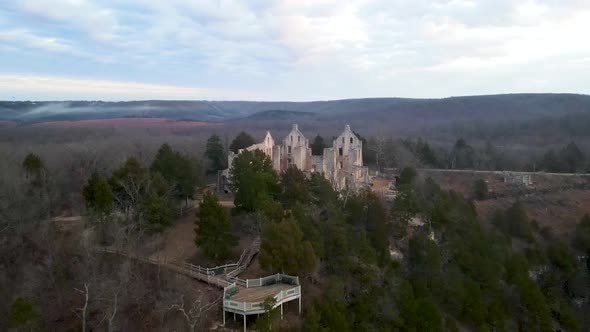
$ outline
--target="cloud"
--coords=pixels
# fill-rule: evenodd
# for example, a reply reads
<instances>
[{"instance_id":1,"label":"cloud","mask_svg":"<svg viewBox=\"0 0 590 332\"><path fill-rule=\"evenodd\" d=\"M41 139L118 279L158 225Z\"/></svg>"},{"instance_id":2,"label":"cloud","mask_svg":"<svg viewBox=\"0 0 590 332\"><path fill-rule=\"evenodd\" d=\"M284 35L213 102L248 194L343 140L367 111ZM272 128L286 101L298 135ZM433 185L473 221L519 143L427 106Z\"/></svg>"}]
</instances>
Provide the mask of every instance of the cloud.
<instances>
[{"instance_id":1,"label":"cloud","mask_svg":"<svg viewBox=\"0 0 590 332\"><path fill-rule=\"evenodd\" d=\"M220 90L212 89L129 82L124 82L101 80L86 80L60 77L13 75L0 75L0 99L9 100L14 98L30 100L62 100L67 99L104 100L139 100L152 99L175 100L218 100L225 99L229 96L245 100L256 100L255 95L241 91ZM34 99L30 96L40 96ZM56 98L50 96L61 96Z\"/></svg>"},{"instance_id":2,"label":"cloud","mask_svg":"<svg viewBox=\"0 0 590 332\"><path fill-rule=\"evenodd\" d=\"M108 8L100 6L99 2L95 2L80 0L23 0L18 3L19 8L22 12L49 20L61 23L73 24L83 29L91 37L98 41L104 42L113 40L117 38L116 33L119 28L117 20L112 10Z\"/></svg>"},{"instance_id":3,"label":"cloud","mask_svg":"<svg viewBox=\"0 0 590 332\"><path fill-rule=\"evenodd\" d=\"M585 31L590 31L590 9L571 13L563 18L545 19L533 27L525 24L506 27L471 27L461 24L443 24L428 26L424 33L431 39L433 44L437 44L444 48L454 48L462 51L460 55L440 62L427 69L455 71L492 69L501 67L510 68L517 66L546 61L556 62L568 61L579 57L584 54L590 54L590 49L586 44L579 42L585 38ZM538 15L546 10L531 10L531 15ZM517 11L524 10L519 7Z\"/></svg>"},{"instance_id":4,"label":"cloud","mask_svg":"<svg viewBox=\"0 0 590 332\"><path fill-rule=\"evenodd\" d=\"M228 0L209 1L205 0L25 0L12 4L0 4L0 38L11 57L5 64L0 64L0 71L32 76L83 77L93 80L156 82L163 86L203 86L212 90L243 91L245 87L258 95L283 96L289 99L307 99L314 96L354 97L399 95L406 96L438 96L507 91L519 92L529 79L532 86L541 86L537 82L544 82L543 89L583 91L590 82L587 60L590 56L590 45L584 41L590 28L590 3L582 0L412 0L254 0L250 1ZM576 86L570 78L552 77L560 66L563 73L577 73ZM462 80L468 79L479 82L477 91ZM27 53L27 49L43 50L47 55ZM36 71L31 72L25 64L36 62ZM523 72L527 72L527 78L513 76Z\"/></svg>"},{"instance_id":5,"label":"cloud","mask_svg":"<svg viewBox=\"0 0 590 332\"><path fill-rule=\"evenodd\" d=\"M21 45L30 48L38 49L50 52L72 52L73 50L71 46L66 42L57 38L51 37L38 36L31 32L23 29L16 29L14 30L0 31L0 42Z\"/></svg>"}]
</instances>

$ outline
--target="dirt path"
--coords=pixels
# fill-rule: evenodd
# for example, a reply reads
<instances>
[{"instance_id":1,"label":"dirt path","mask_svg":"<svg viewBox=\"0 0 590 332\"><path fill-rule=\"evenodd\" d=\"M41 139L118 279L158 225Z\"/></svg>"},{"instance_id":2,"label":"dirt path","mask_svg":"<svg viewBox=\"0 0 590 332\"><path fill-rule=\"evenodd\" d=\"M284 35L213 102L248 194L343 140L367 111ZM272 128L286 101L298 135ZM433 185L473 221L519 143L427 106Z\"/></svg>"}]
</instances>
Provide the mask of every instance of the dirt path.
<instances>
[{"instance_id":1,"label":"dirt path","mask_svg":"<svg viewBox=\"0 0 590 332\"><path fill-rule=\"evenodd\" d=\"M193 258L199 256L200 250L195 244L195 216L199 200L190 201L191 210L185 212L183 216L174 222L175 223L164 231L160 242L162 246L156 245L161 248L151 254L148 258L157 259L163 259L174 262L188 262ZM51 220L63 231L74 231L79 234L82 233L84 225L84 218L81 216L58 216ZM245 239L240 239L240 244L236 249L236 255L239 256L243 249L249 245L251 241L250 237ZM221 197L220 203L225 208L229 210L234 207L233 201L227 197Z\"/></svg>"},{"instance_id":2,"label":"dirt path","mask_svg":"<svg viewBox=\"0 0 590 332\"><path fill-rule=\"evenodd\" d=\"M165 258L172 261L183 262L189 261L198 254L200 250L195 244L195 228L196 208L187 212L170 227L164 231L162 241L163 247L149 256L152 258ZM229 200L220 200L221 205L225 208L230 209L234 207L233 201ZM199 206L195 200L195 206Z\"/></svg>"},{"instance_id":3,"label":"dirt path","mask_svg":"<svg viewBox=\"0 0 590 332\"><path fill-rule=\"evenodd\" d=\"M163 247L159 250L151 255L150 258L165 258L172 261L185 262L198 253L198 249L194 242L195 238L195 226L194 222L195 218L195 211L189 211L173 225L167 229L165 231L163 235Z\"/></svg>"}]
</instances>

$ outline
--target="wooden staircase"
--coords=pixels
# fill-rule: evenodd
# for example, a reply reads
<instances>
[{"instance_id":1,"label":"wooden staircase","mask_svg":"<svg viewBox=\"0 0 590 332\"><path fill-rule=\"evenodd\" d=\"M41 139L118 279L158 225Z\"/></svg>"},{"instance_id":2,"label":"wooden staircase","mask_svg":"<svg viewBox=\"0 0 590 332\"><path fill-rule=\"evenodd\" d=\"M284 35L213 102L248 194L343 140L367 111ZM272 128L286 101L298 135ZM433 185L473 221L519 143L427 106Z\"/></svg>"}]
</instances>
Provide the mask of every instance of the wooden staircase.
<instances>
[{"instance_id":1,"label":"wooden staircase","mask_svg":"<svg viewBox=\"0 0 590 332\"><path fill-rule=\"evenodd\" d=\"M203 267L184 262L181 263L170 261L164 258L153 258L142 256L112 248L99 247L95 249L96 252L114 254L132 259L166 268L170 270L207 283L218 287L223 288L235 282L237 285L246 287L246 281L236 277L247 268L251 263L255 255L259 252L260 246L260 237L257 237L248 248L244 250L238 262L210 268Z\"/></svg>"}]
</instances>

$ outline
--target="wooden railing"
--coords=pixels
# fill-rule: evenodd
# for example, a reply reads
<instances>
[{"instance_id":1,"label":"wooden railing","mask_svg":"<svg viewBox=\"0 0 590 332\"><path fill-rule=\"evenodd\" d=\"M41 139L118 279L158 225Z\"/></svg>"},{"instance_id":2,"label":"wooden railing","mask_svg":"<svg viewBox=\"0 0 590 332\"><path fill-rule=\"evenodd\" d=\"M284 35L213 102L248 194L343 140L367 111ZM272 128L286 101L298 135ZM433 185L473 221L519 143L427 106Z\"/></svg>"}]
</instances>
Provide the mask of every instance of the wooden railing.
<instances>
[{"instance_id":1,"label":"wooden railing","mask_svg":"<svg viewBox=\"0 0 590 332\"><path fill-rule=\"evenodd\" d=\"M260 238L256 238L253 242L251 247L243 253L239 260L235 269L227 273L228 280L234 278L239 274L245 270L250 264L254 256L259 252L260 246Z\"/></svg>"},{"instance_id":2,"label":"wooden railing","mask_svg":"<svg viewBox=\"0 0 590 332\"><path fill-rule=\"evenodd\" d=\"M156 259L155 258L145 257L115 249L109 248L96 248L96 252L101 252L115 254L147 263L165 267L170 270L183 274L192 278L200 280L219 287L224 287L230 284L226 279L217 277L213 274L209 273L205 269L195 266L188 268L185 263L181 264L160 258Z\"/></svg>"},{"instance_id":3,"label":"wooden railing","mask_svg":"<svg viewBox=\"0 0 590 332\"><path fill-rule=\"evenodd\" d=\"M238 262L208 268L184 262L182 263L167 260L166 258L154 258L141 256L113 248L96 248L96 251L115 254L134 259L147 263L164 266L175 271L220 287L224 287L232 283L242 287L248 287L247 281L243 279L237 278L237 275L245 270L250 264L254 256L258 253L260 246L260 238L256 238L250 247L244 250L239 258Z\"/></svg>"},{"instance_id":4,"label":"wooden railing","mask_svg":"<svg viewBox=\"0 0 590 332\"><path fill-rule=\"evenodd\" d=\"M224 296L224 303L223 305L225 310L236 311L245 314L250 314L263 313L264 309L263 305L264 301L252 302L242 302L234 301ZM300 297L301 293L301 286L298 285L290 289L280 291L278 294L274 296L275 302L274 309L284 303Z\"/></svg>"},{"instance_id":5,"label":"wooden railing","mask_svg":"<svg viewBox=\"0 0 590 332\"><path fill-rule=\"evenodd\" d=\"M183 263L183 267L203 274L210 275L221 275L225 274L228 280L235 279L237 275L245 270L250 264L254 256L258 253L260 245L260 238L256 238L253 242L251 246L243 251L237 263L233 263L207 268L189 263Z\"/></svg>"},{"instance_id":6,"label":"wooden railing","mask_svg":"<svg viewBox=\"0 0 590 332\"><path fill-rule=\"evenodd\" d=\"M246 288L262 287L280 283L293 285L294 287L288 290L281 292L281 298L276 300L282 300L288 297L292 297L301 293L295 293L294 289L300 289L299 278L295 276L291 276L284 274L277 274L269 276L253 279L245 279L233 278L236 280L224 288L224 300L229 302L224 302L224 306L231 304L231 307L236 307L239 302L231 300L231 297L239 292L239 286Z\"/></svg>"},{"instance_id":7,"label":"wooden railing","mask_svg":"<svg viewBox=\"0 0 590 332\"><path fill-rule=\"evenodd\" d=\"M244 280L245 288L262 287L278 283L290 284L295 285L299 285L299 281L298 277L295 277L283 274L277 274L269 276L253 279L248 279Z\"/></svg>"},{"instance_id":8,"label":"wooden railing","mask_svg":"<svg viewBox=\"0 0 590 332\"><path fill-rule=\"evenodd\" d=\"M203 267L199 266L189 263L182 263L183 267L194 271L208 275L220 275L225 274L229 271L233 271L234 270L238 267L237 263L227 264L225 265L208 268Z\"/></svg>"},{"instance_id":9,"label":"wooden railing","mask_svg":"<svg viewBox=\"0 0 590 332\"><path fill-rule=\"evenodd\" d=\"M208 283L220 287L224 289L223 298L223 306L225 310L237 311L246 314L264 313L263 301L253 302L240 302L231 300L232 296L239 292L240 287L245 288L264 287L279 283L293 285L293 287L286 290L281 291L274 297L276 301L275 307L301 296L301 288L298 277L281 274L277 274L265 277L253 279L241 279L231 275L237 274L247 267L259 249L260 241L256 240L253 246L243 253L238 262L241 263L228 264L212 268L205 268L188 263L179 263L173 262L160 258L145 257L115 249L109 248L96 248L97 252L111 253L134 259L140 261L165 267L171 270ZM216 271L224 271L225 278L217 277ZM225 271L233 269L226 274Z\"/></svg>"}]
</instances>

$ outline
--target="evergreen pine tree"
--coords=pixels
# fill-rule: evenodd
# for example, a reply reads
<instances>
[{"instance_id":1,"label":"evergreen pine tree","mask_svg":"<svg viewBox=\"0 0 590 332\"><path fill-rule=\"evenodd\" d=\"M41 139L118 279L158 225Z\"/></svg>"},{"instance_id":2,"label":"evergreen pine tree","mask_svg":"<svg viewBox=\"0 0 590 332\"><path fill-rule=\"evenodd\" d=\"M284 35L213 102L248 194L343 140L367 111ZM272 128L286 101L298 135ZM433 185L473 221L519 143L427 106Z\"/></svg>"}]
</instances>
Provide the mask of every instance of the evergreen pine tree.
<instances>
[{"instance_id":1,"label":"evergreen pine tree","mask_svg":"<svg viewBox=\"0 0 590 332\"><path fill-rule=\"evenodd\" d=\"M226 258L230 254L232 249L237 243L237 239L232 233L232 225L228 217L215 194L211 192L207 192L204 196L196 216L196 238L195 242L204 252L206 256L216 261Z\"/></svg>"},{"instance_id":2,"label":"evergreen pine tree","mask_svg":"<svg viewBox=\"0 0 590 332\"><path fill-rule=\"evenodd\" d=\"M208 170L213 173L217 171L225 168L225 156L224 149L220 136L213 134L207 141L205 155L210 161L210 166Z\"/></svg>"},{"instance_id":3,"label":"evergreen pine tree","mask_svg":"<svg viewBox=\"0 0 590 332\"><path fill-rule=\"evenodd\" d=\"M242 131L236 137L231 143L229 148L231 152L237 153L241 149L248 147L256 143L254 138L246 132Z\"/></svg>"}]
</instances>

